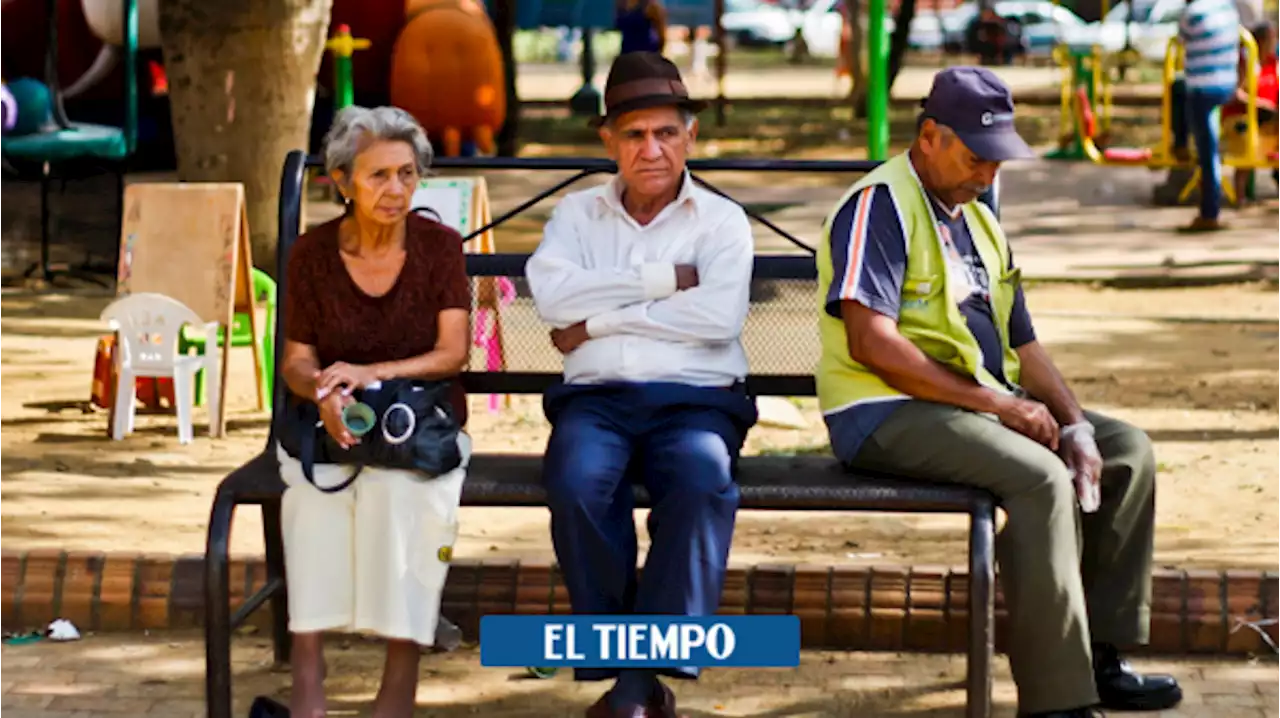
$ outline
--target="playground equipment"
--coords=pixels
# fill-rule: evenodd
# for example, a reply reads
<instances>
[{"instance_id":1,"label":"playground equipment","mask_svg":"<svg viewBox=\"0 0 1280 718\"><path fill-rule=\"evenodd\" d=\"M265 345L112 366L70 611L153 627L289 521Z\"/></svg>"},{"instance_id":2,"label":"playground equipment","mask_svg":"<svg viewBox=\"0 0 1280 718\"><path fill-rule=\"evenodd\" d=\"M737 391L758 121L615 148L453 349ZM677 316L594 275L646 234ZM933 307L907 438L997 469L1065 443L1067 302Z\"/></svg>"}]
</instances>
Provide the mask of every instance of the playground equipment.
<instances>
[{"instance_id":1,"label":"playground equipment","mask_svg":"<svg viewBox=\"0 0 1280 718\"><path fill-rule=\"evenodd\" d=\"M1109 135L1112 110L1113 73L1123 78L1125 71L1141 61L1141 53L1129 45L1127 37L1124 47L1114 52L1103 50L1105 40L1100 37L1088 47L1063 41L1060 32L1050 56L1062 70L1060 88L1059 147L1046 155L1047 159L1081 160L1090 158L1081 139L1073 108L1077 88L1085 87L1090 105L1100 109L1096 117L1095 136L1096 143L1105 146ZM1101 17L1107 17L1110 7L1108 0L1102 0L1100 8ZM1054 7L1060 7L1060 1L1054 0Z\"/></svg>"},{"instance_id":2,"label":"playground equipment","mask_svg":"<svg viewBox=\"0 0 1280 718\"><path fill-rule=\"evenodd\" d=\"M431 137L441 139L436 146L442 156L462 156L465 142L473 143L475 149L487 154L496 150L494 138L504 123L506 112L505 75L495 30L484 10L475 0L410 0L406 8L407 21L395 42L392 59L390 94L391 103L406 110L418 120Z\"/></svg>"},{"instance_id":3,"label":"playground equipment","mask_svg":"<svg viewBox=\"0 0 1280 718\"><path fill-rule=\"evenodd\" d=\"M1052 51L1052 59L1063 69L1060 87L1060 132L1058 148L1046 155L1047 159L1081 160L1089 158L1080 136L1073 108L1077 88L1084 88L1090 106L1097 105L1100 109L1094 134L1096 142L1104 146L1109 135L1113 103L1113 90L1112 71L1135 64L1139 58L1137 51L1130 49L1114 53L1106 53L1097 45L1085 50L1058 43Z\"/></svg>"},{"instance_id":4,"label":"playground equipment","mask_svg":"<svg viewBox=\"0 0 1280 718\"><path fill-rule=\"evenodd\" d=\"M17 102L7 85L0 88L0 106L2 106L3 120L3 130L6 132L14 128L17 121L17 115L18 109Z\"/></svg>"},{"instance_id":5,"label":"playground equipment","mask_svg":"<svg viewBox=\"0 0 1280 718\"><path fill-rule=\"evenodd\" d=\"M337 26L334 35L327 41L325 47L332 53L334 69L334 108L335 112L354 104L354 86L352 57L355 51L369 48L372 42L366 38L355 38L351 35L350 26L344 23Z\"/></svg>"},{"instance_id":6,"label":"playground equipment","mask_svg":"<svg viewBox=\"0 0 1280 718\"><path fill-rule=\"evenodd\" d=\"M94 36L102 42L102 46L90 67L77 79L64 89L63 96L69 99L79 95L105 80L124 58L127 33L122 21L121 0L81 0L80 4L86 24ZM160 48L160 42L158 7L160 0L136 0L138 15L135 41L137 50Z\"/></svg>"},{"instance_id":7,"label":"playground equipment","mask_svg":"<svg viewBox=\"0 0 1280 718\"><path fill-rule=\"evenodd\" d=\"M1245 82L1248 98L1244 114L1237 120L1225 120L1222 134L1224 151L1222 155L1223 165L1239 169L1276 169L1277 136L1269 133L1265 139L1261 135L1258 119L1258 75L1254 72L1249 72ZM1255 39L1250 31L1241 26L1240 31L1240 42L1245 51L1247 67L1253 68L1259 65L1260 52ZM1234 125L1244 122L1244 133L1236 132Z\"/></svg>"},{"instance_id":8,"label":"playground equipment","mask_svg":"<svg viewBox=\"0 0 1280 718\"><path fill-rule=\"evenodd\" d=\"M52 105L52 96L47 85L33 78L21 77L6 86L6 92L12 92L14 113L7 123L6 129L19 136L37 133L49 130L53 126Z\"/></svg>"},{"instance_id":9,"label":"playground equipment","mask_svg":"<svg viewBox=\"0 0 1280 718\"><path fill-rule=\"evenodd\" d=\"M1145 166L1153 169L1186 165L1186 161L1180 161L1173 157L1171 122L1171 88L1177 72L1180 47L1171 42L1167 52L1162 80L1165 88L1161 111L1162 121L1161 143L1155 147L1113 147L1099 148L1099 139L1103 134L1103 126L1109 128L1111 113L1110 93L1104 89L1104 77L1109 71L1100 48L1095 47L1089 60L1089 84L1076 86L1070 89L1070 98L1074 111L1075 140L1084 157L1099 165ZM1100 119L1093 106L1093 100L1098 97L1103 98L1104 109Z\"/></svg>"},{"instance_id":10,"label":"playground equipment","mask_svg":"<svg viewBox=\"0 0 1280 718\"><path fill-rule=\"evenodd\" d=\"M1187 169L1192 174L1179 193L1178 202L1185 202L1200 182L1201 174L1193 145L1188 146L1186 155L1181 159L1175 156L1172 122L1172 86L1185 61L1183 44L1180 38L1174 37L1168 42L1162 79L1164 90L1161 107L1161 141L1156 147L1099 149L1097 139L1100 133L1100 122L1094 112L1091 99L1100 95L1101 72L1093 72L1092 86L1076 86L1071 90L1078 141L1086 157L1098 165L1144 166L1153 169ZM1238 121L1246 125L1243 133L1233 131L1236 120L1230 121L1220 134L1223 139L1220 162L1223 166L1241 169L1277 169L1276 142L1269 136L1265 148L1261 142L1257 119L1257 75L1251 72L1245 79L1248 98L1245 114ZM1247 28L1239 27L1240 41L1244 49L1248 67L1257 67L1259 54L1256 42ZM1221 183L1223 195L1229 203L1237 201L1234 185L1223 176ZM1095 68L1104 68L1100 51L1096 47L1091 60ZM1237 142L1229 142L1232 137L1238 138Z\"/></svg>"},{"instance_id":11,"label":"playground equipment","mask_svg":"<svg viewBox=\"0 0 1280 718\"><path fill-rule=\"evenodd\" d=\"M91 160L108 163L116 177L118 212L122 218L125 165L137 146L137 91L135 62L138 42L138 0L124 0L120 4L125 66L124 117L121 127L71 122L64 111L57 70L58 44L57 0L45 0L46 24L45 80L51 96L50 107L53 120L49 128L25 135L4 135L2 146L5 157L41 164L41 257L39 263L27 270L28 277L39 268L42 280L52 279L54 272L49 263L49 224L48 197L53 164L76 160Z\"/></svg>"},{"instance_id":12,"label":"playground equipment","mask_svg":"<svg viewBox=\"0 0 1280 718\"><path fill-rule=\"evenodd\" d=\"M1258 73L1250 71L1245 78L1247 100L1243 115L1238 117L1218 117L1222 125L1220 135L1220 161L1222 165L1240 171L1255 171L1261 169L1280 169L1280 156L1276 153L1279 140L1274 132L1268 133L1264 141L1258 122ZM1242 26L1240 30L1240 42L1245 51L1246 67L1253 68L1258 67L1260 53L1251 31ZM1179 202L1185 202L1202 177L1198 163L1192 175L1179 194ZM1228 180L1224 173L1222 178L1223 194L1229 202L1238 203L1240 199L1237 195L1235 183ZM1243 123L1243 132L1236 130Z\"/></svg>"}]
</instances>

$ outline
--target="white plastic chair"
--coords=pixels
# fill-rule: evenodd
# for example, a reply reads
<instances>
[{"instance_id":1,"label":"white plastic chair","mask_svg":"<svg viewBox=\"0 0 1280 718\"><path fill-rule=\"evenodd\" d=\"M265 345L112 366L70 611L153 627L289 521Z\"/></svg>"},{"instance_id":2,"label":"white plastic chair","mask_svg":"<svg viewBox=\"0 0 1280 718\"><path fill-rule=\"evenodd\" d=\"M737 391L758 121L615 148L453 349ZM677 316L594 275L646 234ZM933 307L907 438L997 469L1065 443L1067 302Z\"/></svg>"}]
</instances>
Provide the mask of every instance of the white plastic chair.
<instances>
[{"instance_id":1,"label":"white plastic chair","mask_svg":"<svg viewBox=\"0 0 1280 718\"><path fill-rule=\"evenodd\" d=\"M187 444L193 440L192 410L195 373L202 367L208 370L210 397L207 406L211 418L217 415L220 378L217 339L219 322L204 322L185 304L168 296L155 293L136 293L119 298L103 310L101 317L120 335L116 355L116 386L112 407L114 414L113 440L119 440L133 432L136 400L136 380L140 377L171 377L173 382L180 443ZM180 330L185 324L204 325L206 335L205 354L196 356L179 355L177 349Z\"/></svg>"}]
</instances>

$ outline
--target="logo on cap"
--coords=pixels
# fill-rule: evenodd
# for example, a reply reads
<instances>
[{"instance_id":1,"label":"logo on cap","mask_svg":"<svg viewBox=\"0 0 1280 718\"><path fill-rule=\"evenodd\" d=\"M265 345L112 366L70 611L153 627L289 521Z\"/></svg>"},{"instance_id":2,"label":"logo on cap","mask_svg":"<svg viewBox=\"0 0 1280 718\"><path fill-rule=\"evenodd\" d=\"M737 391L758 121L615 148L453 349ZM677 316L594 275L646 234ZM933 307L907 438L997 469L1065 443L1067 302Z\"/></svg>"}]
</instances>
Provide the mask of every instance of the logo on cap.
<instances>
[{"instance_id":1,"label":"logo on cap","mask_svg":"<svg viewBox=\"0 0 1280 718\"><path fill-rule=\"evenodd\" d=\"M987 111L982 114L980 119L982 126L991 126L997 121L1010 121L1013 117L1013 113L994 113Z\"/></svg>"}]
</instances>

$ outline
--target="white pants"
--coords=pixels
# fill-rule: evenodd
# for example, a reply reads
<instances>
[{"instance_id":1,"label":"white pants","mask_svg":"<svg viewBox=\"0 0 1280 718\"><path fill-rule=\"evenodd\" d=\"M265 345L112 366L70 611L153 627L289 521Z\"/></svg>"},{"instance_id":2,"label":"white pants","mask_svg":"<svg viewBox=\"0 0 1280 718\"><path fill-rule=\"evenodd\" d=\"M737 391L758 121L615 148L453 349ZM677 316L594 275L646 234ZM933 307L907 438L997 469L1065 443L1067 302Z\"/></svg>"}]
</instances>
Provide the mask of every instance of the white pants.
<instances>
[{"instance_id":1,"label":"white pants","mask_svg":"<svg viewBox=\"0 0 1280 718\"><path fill-rule=\"evenodd\" d=\"M279 448L282 478L287 487L282 502L282 527L288 592L289 630L295 633L334 631L375 634L387 638L409 640L424 646L434 645L441 596L458 531L457 516L463 482L471 451L471 441L465 433L458 434L464 464L450 473L430 481L406 471L366 468L350 486L336 493L323 493L305 479L300 463ZM342 483L355 468L336 465L314 465L316 483L327 488Z\"/></svg>"}]
</instances>

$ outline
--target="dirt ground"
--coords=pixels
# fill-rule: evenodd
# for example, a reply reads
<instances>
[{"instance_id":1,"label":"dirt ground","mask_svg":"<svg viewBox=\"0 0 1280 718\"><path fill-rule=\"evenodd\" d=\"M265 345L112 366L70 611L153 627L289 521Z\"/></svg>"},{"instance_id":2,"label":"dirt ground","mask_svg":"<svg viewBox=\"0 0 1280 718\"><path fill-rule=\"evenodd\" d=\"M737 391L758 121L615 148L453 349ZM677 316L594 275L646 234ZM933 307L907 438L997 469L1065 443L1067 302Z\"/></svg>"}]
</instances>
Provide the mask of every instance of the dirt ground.
<instances>
[{"instance_id":1,"label":"dirt ground","mask_svg":"<svg viewBox=\"0 0 1280 718\"><path fill-rule=\"evenodd\" d=\"M671 681L682 713L694 718L948 718L963 715L965 663L963 655L875 652L803 651L798 668L710 669L697 681ZM50 642L0 647L5 670L2 709L9 718L58 718L93 715L157 718L202 718L206 715L203 636L191 630L142 633L100 634L70 645ZM416 718L578 718L609 684L573 681L567 669L551 680L532 680L520 669L482 666L478 649L468 646L453 652L423 656L417 691ZM1177 710L1151 714L1108 711L1107 716L1171 718L1260 718L1276 716L1276 662L1268 658L1248 660L1198 656L1171 658L1141 657L1134 662L1138 670L1174 674L1183 688L1184 700ZM335 636L325 646L330 672L326 682L329 716L369 716L383 658L380 642ZM247 715L250 701L259 694L288 701L289 674L273 667L269 638L238 635L232 645L234 716ZM1017 697L1006 662L1002 658L994 663L992 718L1014 718Z\"/></svg>"},{"instance_id":2,"label":"dirt ground","mask_svg":"<svg viewBox=\"0 0 1280 718\"><path fill-rule=\"evenodd\" d=\"M1155 441L1159 465L1157 557L1159 565L1276 568L1278 534L1277 294L1274 286L1242 285L1215 288L1118 291L1067 285L1031 286L1028 296L1041 340L1049 346L1085 405L1142 425ZM6 550L40 547L170 553L201 553L208 510L218 480L265 445L267 416L256 410L249 349L233 349L228 438L209 439L203 410L196 410L196 442L179 446L172 415L139 415L136 434L118 443L106 438L106 411L88 408L94 342L105 330L97 321L105 296L6 293L0 299L0 447L2 538ZM742 512L733 546L733 563L961 563L964 555L964 522L955 517ZM465 509L459 556L552 559L545 509ZM548 433L536 397L512 397L510 407L491 413L485 397L473 397L471 430L478 451L541 451ZM749 436L747 453L826 450L825 432L813 401L799 402L808 425L804 430L759 426ZM256 511L243 511L233 538L233 552L261 553L260 523Z\"/></svg>"},{"instance_id":3,"label":"dirt ground","mask_svg":"<svg viewBox=\"0 0 1280 718\"><path fill-rule=\"evenodd\" d=\"M672 682L682 712L693 718L951 718L964 714L964 656L805 650L797 668L709 669L699 681ZM152 631L148 634L92 635L71 644L47 641L0 650L0 713L31 718L66 718L70 715L127 715L151 718L205 718L205 641L196 631ZM548 681L529 680L521 669L480 666L480 651L470 646L450 653L426 655L421 661L416 718L543 718L580 717L608 683L574 682L567 670ZM1196 657L1169 659L1143 658L1134 663L1142 671L1171 673L1183 686L1183 706L1160 713L1107 713L1108 717L1189 718L1271 718L1280 707L1280 667L1266 661ZM380 642L335 635L325 645L329 715L370 715L383 657ZM232 645L234 715L246 715L254 695L288 701L289 673L272 667L270 641L261 636L237 636ZM992 718L1014 718L1016 696L1005 660L996 660Z\"/></svg>"}]
</instances>

